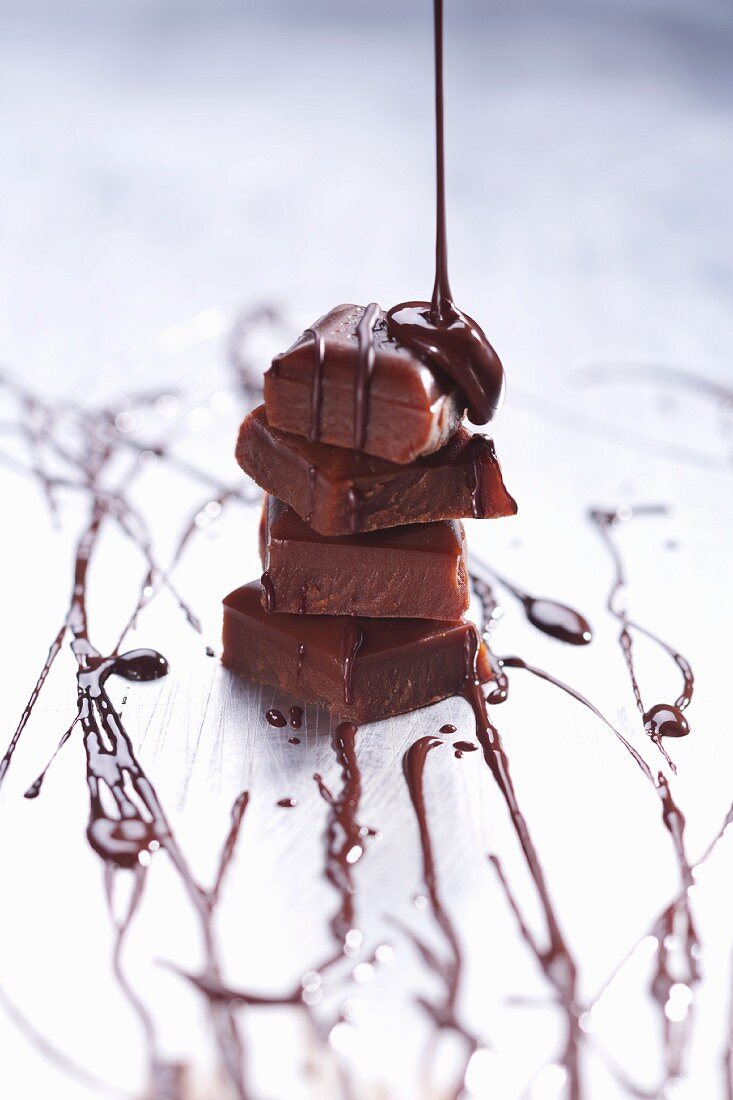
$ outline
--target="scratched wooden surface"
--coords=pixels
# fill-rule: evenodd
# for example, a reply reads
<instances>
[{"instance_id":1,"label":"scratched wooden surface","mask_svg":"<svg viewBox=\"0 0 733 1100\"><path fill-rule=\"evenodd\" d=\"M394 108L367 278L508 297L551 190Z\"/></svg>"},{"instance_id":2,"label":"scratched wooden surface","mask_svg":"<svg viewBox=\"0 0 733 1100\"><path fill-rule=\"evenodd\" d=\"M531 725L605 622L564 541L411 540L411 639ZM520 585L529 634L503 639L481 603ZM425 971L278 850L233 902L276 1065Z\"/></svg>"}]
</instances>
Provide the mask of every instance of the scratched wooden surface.
<instances>
[{"instance_id":1,"label":"scratched wooden surface","mask_svg":"<svg viewBox=\"0 0 733 1100\"><path fill-rule=\"evenodd\" d=\"M277 298L283 325L261 329L247 350L259 363L335 300L392 300L428 290L430 202L427 30L413 34L407 55L368 26L234 22L222 28L90 22L72 36L52 26L32 37L19 14L0 45L10 94L1 109L10 145L0 169L5 200L2 360L29 385L86 404L151 387L168 396L143 416L120 419L119 432L145 444L166 439L196 475L147 459L135 480L134 500L151 524L158 560L167 564L191 516L202 515L172 578L203 624L198 635L165 590L142 613L131 642L160 648L172 663L165 680L113 688L134 743L197 877L210 881L235 797L246 789L251 798L216 921L229 983L277 995L327 954L336 895L324 877L326 806L312 775L340 787L325 714L309 711L297 746L263 717L286 699L232 680L205 651L218 645L220 596L256 574L256 505L204 510L213 493L202 474L240 485L230 450L243 404L227 364L226 337L242 305ZM635 8L485 13L457 20L448 77L452 110L466 121L450 130L452 279L462 305L483 320L509 368L510 394L494 436L508 483L522 510L513 521L469 525L470 548L524 588L577 605L594 625L594 644L578 651L536 633L507 593L494 638L498 653L518 653L586 694L656 769L665 763L643 733L606 599L612 576L610 559L586 515L591 506L662 502L669 512L620 525L616 536L627 567L629 613L683 651L697 673L689 738L669 745L693 863L720 829L733 798L729 700L733 404L715 389L703 393L670 366L733 389L730 356L731 20L713 6L657 11ZM653 1096L662 1075L662 1018L649 993L653 923L680 887L657 797L608 729L564 693L515 671L509 701L495 712L559 918L579 968L580 1009L587 1008L626 960L583 1024L584 1096L627 1096L614 1067ZM112 934L99 860L87 845L83 749L72 737L35 802L22 797L74 714L74 661L64 653L49 679L0 793L0 1041L3 1093L17 1098L141 1095L146 1073L139 1024L111 970ZM257 1099L346 1096L334 1065L345 1067L357 1098L450 1096L456 1050L449 1034L436 1037L417 999L441 992L398 922L446 952L424 896L416 826L400 764L407 746L449 721L472 740L468 706L454 699L429 710L360 729L356 745L364 782L358 820L379 830L352 871L362 949L328 974L315 1013L330 1037L316 1042L297 1009L241 1009L250 1094ZM442 894L465 953L459 1016L484 1044L469 1066L465 1095L544 1098L563 1095L562 1021L487 858L499 855L518 903L541 938L543 922L504 807L478 752L455 759L449 740L428 757L426 795ZM57 524L32 480L4 470L0 726L9 738L66 608L72 547L87 515L82 493L60 493ZM188 1065L191 1098L225 1097L201 996L166 964L196 971L202 950L193 914L164 856L157 856L125 948L124 973L155 1019L163 1054ZM685 1078L667 1088L674 1097L725 1096L731 977L730 841L724 836L691 887L704 979L671 1013L691 1011ZM92 572L92 627L99 648L113 645L146 569L133 547L111 531L101 541ZM639 680L649 701L671 701L679 691L675 667L651 646L637 645ZM27 446L4 430L2 448L27 462ZM317 116L328 116L328 138L313 139ZM3 396L2 424L18 410ZM385 961L363 966L380 944Z\"/></svg>"}]
</instances>

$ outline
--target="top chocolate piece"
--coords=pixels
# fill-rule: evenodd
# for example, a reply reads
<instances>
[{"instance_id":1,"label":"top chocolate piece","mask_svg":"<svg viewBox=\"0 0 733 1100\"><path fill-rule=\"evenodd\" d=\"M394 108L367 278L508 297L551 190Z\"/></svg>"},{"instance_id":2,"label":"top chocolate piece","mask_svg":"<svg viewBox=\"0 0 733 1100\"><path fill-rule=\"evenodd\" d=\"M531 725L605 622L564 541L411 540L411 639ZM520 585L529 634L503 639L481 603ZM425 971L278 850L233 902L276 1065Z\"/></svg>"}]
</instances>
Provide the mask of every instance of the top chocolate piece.
<instances>
[{"instance_id":1,"label":"top chocolate piece","mask_svg":"<svg viewBox=\"0 0 733 1100\"><path fill-rule=\"evenodd\" d=\"M360 451L403 465L440 449L457 430L464 412L465 398L443 373L427 365L418 355L389 336L384 313L375 303L367 307L347 304L336 306L299 337L289 350L277 357L265 375L264 392L269 425L307 438Z\"/></svg>"}]
</instances>

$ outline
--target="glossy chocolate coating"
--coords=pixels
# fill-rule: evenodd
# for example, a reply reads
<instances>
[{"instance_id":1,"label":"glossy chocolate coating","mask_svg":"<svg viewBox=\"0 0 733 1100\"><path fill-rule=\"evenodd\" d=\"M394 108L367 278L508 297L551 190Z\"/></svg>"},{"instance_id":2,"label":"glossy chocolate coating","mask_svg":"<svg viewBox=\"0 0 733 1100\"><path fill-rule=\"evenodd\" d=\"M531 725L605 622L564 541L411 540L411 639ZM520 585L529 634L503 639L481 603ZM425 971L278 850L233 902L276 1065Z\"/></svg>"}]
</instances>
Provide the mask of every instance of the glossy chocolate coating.
<instances>
[{"instance_id":1,"label":"glossy chocolate coating","mask_svg":"<svg viewBox=\"0 0 733 1100\"><path fill-rule=\"evenodd\" d=\"M269 611L299 614L364 615L377 618L417 618L459 621L468 609L469 601L465 538L462 523L451 520L399 527L349 536L323 536L312 530L291 508L269 495L262 514L266 517L262 552L263 568L263 606Z\"/></svg>"},{"instance_id":2,"label":"glossy chocolate coating","mask_svg":"<svg viewBox=\"0 0 733 1100\"><path fill-rule=\"evenodd\" d=\"M291 506L313 528L321 534L342 535L403 525L466 517L489 518L516 514L516 505L504 485L492 442L461 427L443 449L406 466L321 443L310 443L302 437L270 427L262 405L247 416L241 426L236 451L237 462L265 490Z\"/></svg>"},{"instance_id":3,"label":"glossy chocolate coating","mask_svg":"<svg viewBox=\"0 0 733 1100\"><path fill-rule=\"evenodd\" d=\"M466 657L474 652L476 629L471 622L448 623L429 620L269 614L262 606L260 584L255 581L234 591L224 599L223 664L241 677L281 688L299 700L327 706L337 715L359 722L377 720L413 710L463 691L467 675ZM485 650L481 645L478 661L480 679L488 680L491 674Z\"/></svg>"},{"instance_id":4,"label":"glossy chocolate coating","mask_svg":"<svg viewBox=\"0 0 733 1100\"><path fill-rule=\"evenodd\" d=\"M368 307L346 304L335 307L302 334L289 350L277 357L265 375L264 390L268 422L274 427L317 441L358 450L402 464L440 449L458 428L466 404L463 396L444 374L427 365L422 357L389 337L384 312L374 304Z\"/></svg>"}]
</instances>

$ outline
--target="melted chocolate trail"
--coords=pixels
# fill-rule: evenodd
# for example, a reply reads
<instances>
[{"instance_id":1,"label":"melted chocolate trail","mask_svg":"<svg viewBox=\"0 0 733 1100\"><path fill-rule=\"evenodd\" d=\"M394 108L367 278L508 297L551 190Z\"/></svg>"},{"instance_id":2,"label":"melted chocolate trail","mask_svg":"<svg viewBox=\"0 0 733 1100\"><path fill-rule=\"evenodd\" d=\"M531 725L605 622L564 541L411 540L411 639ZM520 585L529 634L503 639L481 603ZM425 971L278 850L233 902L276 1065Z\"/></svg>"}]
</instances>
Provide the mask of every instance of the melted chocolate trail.
<instances>
[{"instance_id":1,"label":"melted chocolate trail","mask_svg":"<svg viewBox=\"0 0 733 1100\"><path fill-rule=\"evenodd\" d=\"M466 674L464 696L471 706L474 714L477 739L482 749L485 762L491 772L509 812L510 818L521 847L527 867L533 880L545 920L548 942L547 947L538 952L544 973L554 989L566 1020L566 1036L561 1062L567 1074L567 1093L569 1100L579 1100L582 1093L579 1058L579 1051L581 1035L578 1018L576 965L562 934L546 882L542 865L517 798L510 771L508 758L498 730L489 719L476 666L479 643L478 633L470 632L466 637Z\"/></svg>"},{"instance_id":2,"label":"melted chocolate trail","mask_svg":"<svg viewBox=\"0 0 733 1100\"><path fill-rule=\"evenodd\" d=\"M687 857L684 842L684 816L672 797L668 782L661 772L655 777L647 763L627 740L594 705L574 688L517 657L501 658L502 666L526 670L568 694L588 709L606 725L623 745L654 789L662 804L662 821L673 843L681 880L681 891L670 906L664 911L650 931L657 941L657 964L651 990L652 996L660 1011L665 1057L665 1081L661 1091L653 1095L663 1095L668 1084L680 1073L690 1035L692 992L699 979L697 960L699 945L687 893L692 881L692 869ZM667 1010L673 985L680 981L690 989L690 1006L686 1006L681 1019L671 1022ZM733 806L718 834L696 867L706 859L733 818ZM671 938L662 930L671 926L677 931ZM610 978L593 1003L597 1002L610 984ZM520 928L524 937L531 944L533 940ZM680 1015L678 1003L673 1014ZM504 881L505 893L509 889Z\"/></svg>"},{"instance_id":3,"label":"melted chocolate trail","mask_svg":"<svg viewBox=\"0 0 733 1100\"><path fill-rule=\"evenodd\" d=\"M592 641L592 629L586 618L578 611L569 606L548 598L531 596L516 585L499 574L493 569L481 562L480 567L487 572L521 604L527 619L539 631L567 644L576 645L586 645ZM481 591L490 593L490 586L472 573L471 581L481 598ZM492 593L487 598L496 606Z\"/></svg>"},{"instance_id":4,"label":"melted chocolate trail","mask_svg":"<svg viewBox=\"0 0 733 1100\"><path fill-rule=\"evenodd\" d=\"M269 709L265 715L266 720L271 726L279 728L285 727L288 723L284 715L278 709Z\"/></svg>"},{"instance_id":5,"label":"melted chocolate trail","mask_svg":"<svg viewBox=\"0 0 733 1100\"><path fill-rule=\"evenodd\" d=\"M355 914L352 869L364 853L364 838L366 834L357 821L361 796L361 775L356 752L356 737L359 727L346 720L338 725L332 735L332 746L341 771L342 787L337 795L332 794L319 774L313 775L320 793L330 808L326 829L326 853L325 876L339 894L339 907L329 923L337 953L325 966L342 957L347 943L347 935L354 927Z\"/></svg>"},{"instance_id":6,"label":"melted chocolate trail","mask_svg":"<svg viewBox=\"0 0 733 1100\"><path fill-rule=\"evenodd\" d=\"M430 362L442 369L463 392L467 400L469 417L475 424L484 424L494 416L502 403L504 392L504 372L499 358L479 325L455 306L448 278L445 188L443 62L443 0L434 0L435 108L436 132L436 269L432 302L406 302L392 308L387 315L388 333L403 344L414 348Z\"/></svg>"},{"instance_id":7,"label":"melted chocolate trail","mask_svg":"<svg viewBox=\"0 0 733 1100\"><path fill-rule=\"evenodd\" d=\"M203 940L206 977L213 982L219 980L218 953L212 926L212 918L248 798L240 795L232 811L232 826L223 850L214 888L205 892L194 879L172 833L153 786L141 768L121 720L108 695L107 682L114 675L130 681L147 681L167 674L166 660L153 650L138 649L120 653L123 639L162 582L171 589L193 627L198 622L171 586L166 573L155 561L146 522L124 494L141 467L138 460L113 490L103 485L109 466L123 448L153 453L186 475L214 486L220 506L228 499L245 499L241 491L226 489L209 476L160 447L143 447L115 429L116 410L82 410L61 405L45 407L48 433L42 441L50 453L72 473L49 479L49 487L82 491L91 501L90 521L79 539L75 556L73 585L68 613L52 643L43 667L0 765L0 783L4 778L49 672L67 634L77 663L77 715L59 741L58 752L79 725L85 749L90 810L87 832L89 843L103 860L107 898L115 935L112 965L120 987L139 1020L148 1052L149 1094L165 1100L180 1100L184 1086L181 1066L160 1060L152 1018L125 976L121 961L125 936L143 897L143 887L152 856L159 848L167 851L197 916ZM138 602L112 654L104 657L90 641L87 614L87 573L103 522L115 522L145 559L147 571ZM229 1006L212 1004L211 1015L221 1063L239 1100L246 1098L241 1042ZM121 922L114 917L112 905L117 875L133 874L133 888ZM192 521L185 529L172 563L176 563L199 524ZM25 792L30 799L39 795L47 768ZM1 378L0 383L19 397L23 387ZM16 463L21 472L40 477L38 464L30 469ZM79 446L68 443L70 430L78 434ZM153 401L159 395L141 395L139 402Z\"/></svg>"},{"instance_id":8,"label":"melted chocolate trail","mask_svg":"<svg viewBox=\"0 0 733 1100\"><path fill-rule=\"evenodd\" d=\"M261 574L261 584L264 596L265 609L270 613L275 611L276 603L274 586L267 570Z\"/></svg>"},{"instance_id":9,"label":"melted chocolate trail","mask_svg":"<svg viewBox=\"0 0 733 1100\"><path fill-rule=\"evenodd\" d=\"M311 390L311 418L310 429L308 438L311 443L320 440L321 428L320 424L323 395L323 372L325 353L325 346L323 336L317 329L306 329L304 334L310 334L313 339L313 360Z\"/></svg>"},{"instance_id":10,"label":"melted chocolate trail","mask_svg":"<svg viewBox=\"0 0 733 1100\"><path fill-rule=\"evenodd\" d=\"M619 605L618 599L627 584L623 559L613 534L615 527L637 515L659 514L667 511L664 507L655 505L632 508L625 506L612 512L593 509L589 514L609 553L614 567L614 576L607 600L607 609L620 624L619 641L627 668L636 704L648 735L661 751L673 771L677 770L661 742L664 736L680 737L689 734L689 726L682 712L690 705L694 689L694 674L686 658L665 641L630 618L625 607ZM658 704L646 709L642 697L633 655L633 632L641 634L667 653L679 670L683 681L682 689L674 704Z\"/></svg>"},{"instance_id":11,"label":"melted chocolate trail","mask_svg":"<svg viewBox=\"0 0 733 1100\"><path fill-rule=\"evenodd\" d=\"M374 329L380 315L380 309L377 303L372 302L366 308L357 326L357 335L359 348L354 399L354 428L353 445L355 450L363 451L366 440L368 416L369 389L375 360Z\"/></svg>"},{"instance_id":12,"label":"melted chocolate trail","mask_svg":"<svg viewBox=\"0 0 733 1100\"><path fill-rule=\"evenodd\" d=\"M487 697L487 701L494 706L506 701L508 696L509 684L508 678L500 662L496 660L490 645L491 634L496 625L499 609L492 586L483 578L471 572L470 577L471 585L481 604L482 614L481 634L487 649L493 675L493 682L494 686Z\"/></svg>"},{"instance_id":13,"label":"melted chocolate trail","mask_svg":"<svg viewBox=\"0 0 733 1100\"><path fill-rule=\"evenodd\" d=\"M444 743L436 738L428 736L418 739L403 756L403 769L419 833L422 861L423 880L434 920L442 932L448 951L447 959L442 960L414 933L400 925L418 949L422 958L440 981L444 992L442 1001L436 1004L420 999L420 1004L440 1030L449 1029L459 1035L466 1043L465 1059L458 1082L451 1095L456 1098L462 1095L468 1061L478 1045L476 1037L464 1028L457 1018L457 1005L463 970L463 958L461 946L455 929L441 898L429 827L423 780L427 754Z\"/></svg>"}]
</instances>

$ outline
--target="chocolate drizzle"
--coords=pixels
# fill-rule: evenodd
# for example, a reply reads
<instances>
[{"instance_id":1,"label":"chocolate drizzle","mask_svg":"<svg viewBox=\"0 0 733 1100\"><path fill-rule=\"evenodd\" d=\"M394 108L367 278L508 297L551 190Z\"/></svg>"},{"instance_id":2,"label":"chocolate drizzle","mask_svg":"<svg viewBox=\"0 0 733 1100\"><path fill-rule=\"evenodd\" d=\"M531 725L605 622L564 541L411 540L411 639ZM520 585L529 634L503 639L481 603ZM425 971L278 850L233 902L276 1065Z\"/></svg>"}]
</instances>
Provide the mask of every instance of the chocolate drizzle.
<instances>
[{"instance_id":1,"label":"chocolate drizzle","mask_svg":"<svg viewBox=\"0 0 733 1100\"><path fill-rule=\"evenodd\" d=\"M342 786L337 795L332 794L319 773L314 775L320 794L329 806L330 811L326 828L326 855L325 876L339 894L339 906L330 922L332 937L337 949L336 954L319 969L330 965L348 951L350 946L349 933L355 931L355 913L352 869L364 854L364 839L370 833L357 822L361 796L361 775L356 752L356 736L359 728L353 723L346 721L338 725L332 735L332 746L341 772Z\"/></svg>"},{"instance_id":2,"label":"chocolate drizzle","mask_svg":"<svg viewBox=\"0 0 733 1100\"><path fill-rule=\"evenodd\" d=\"M626 577L623 559L613 533L617 526L635 516L657 515L666 513L666 507L658 505L630 507L625 505L613 511L591 510L589 517L599 533L610 555L615 570L606 605L608 610L620 624L619 640L630 680L635 701L643 722L646 733L661 751L672 770L676 769L662 743L662 738L667 736L678 737L685 736L691 731L683 711L691 704L694 688L694 675L690 664L683 655L653 632L631 619L625 607L620 604L619 598L626 586ZM656 704L648 708L644 705L635 665L632 638L633 633L640 634L668 654L680 672L683 682L681 691L674 704Z\"/></svg>"},{"instance_id":3,"label":"chocolate drizzle","mask_svg":"<svg viewBox=\"0 0 733 1100\"><path fill-rule=\"evenodd\" d=\"M308 438L310 442L316 442L320 439L321 429L321 412L323 397L323 373L325 354L325 345L322 333L316 328L305 329L304 335L312 335L313 345L313 358L311 392L311 418L310 429Z\"/></svg>"},{"instance_id":4,"label":"chocolate drizzle","mask_svg":"<svg viewBox=\"0 0 733 1100\"><path fill-rule=\"evenodd\" d=\"M561 1062L567 1076L567 1094L570 1100L578 1100L582 1094L579 1056L580 1036L576 964L563 936L549 892L541 862L519 804L510 771L509 761L498 730L489 719L481 685L476 668L479 643L478 632L468 632L466 638L466 674L464 696L473 709L477 737L485 761L503 798L524 856L525 863L534 883L546 925L547 945L539 945L523 921L520 927L524 938L530 943L546 977L554 989L565 1018L566 1030Z\"/></svg>"},{"instance_id":5,"label":"chocolate drizzle","mask_svg":"<svg viewBox=\"0 0 733 1100\"><path fill-rule=\"evenodd\" d=\"M374 330L381 312L377 303L372 302L366 308L357 326L358 350L357 371L354 395L354 450L363 451L366 440L369 406L369 390L375 359Z\"/></svg>"},{"instance_id":6,"label":"chocolate drizzle","mask_svg":"<svg viewBox=\"0 0 733 1100\"><path fill-rule=\"evenodd\" d=\"M276 602L274 586L268 571L266 569L261 576L261 583L263 592L265 609L269 612L274 612L276 608Z\"/></svg>"},{"instance_id":7,"label":"chocolate drizzle","mask_svg":"<svg viewBox=\"0 0 733 1100\"><path fill-rule=\"evenodd\" d=\"M504 392L504 372L499 358L479 325L455 306L448 277L445 188L443 62L443 0L434 0L435 109L436 135L436 270L431 302L405 302L394 307L386 314L389 334L402 344L413 348L429 362L444 371L465 394L469 417L473 423L484 424L496 414L502 403Z\"/></svg>"},{"instance_id":8,"label":"chocolate drizzle","mask_svg":"<svg viewBox=\"0 0 733 1100\"><path fill-rule=\"evenodd\" d=\"M171 592L192 628L200 630L198 619L173 587L169 575L196 531L218 515L227 501L251 502L249 492L223 486L207 473L161 446L142 446L119 425L120 415L114 406L84 409L63 403L52 405L35 398L30 404L23 386L8 377L0 377L0 385L18 401L23 417L30 409L44 409L44 433L33 440L38 452L31 466L6 455L0 455L14 470L39 480L53 518L57 518L60 490L84 494L90 502L89 516L76 545L69 609L51 644L48 654L0 765L0 784L5 778L50 671L67 637L76 662L77 714L62 735L52 759L25 792L30 800L39 797L49 765L78 728L85 749L89 813L86 839L103 862L105 891L114 934L112 968L121 990L139 1022L147 1052L148 1082L145 1094L167 1100L181 1100L185 1088L183 1066L160 1057L154 1020L124 971L123 952L127 932L143 898L144 883L156 851L166 851L198 923L204 949L204 972L208 982L220 982L220 965L212 921L249 797L245 792L234 803L230 828L220 855L213 887L207 890L196 881L177 842L154 787L138 760L120 715L108 691L114 676L133 683L149 681L167 675L166 658L152 649L123 650L124 639L137 622L140 612L163 586ZM138 599L111 653L104 655L91 641L87 605L87 578L103 527L114 525L127 537L146 565ZM164 462L188 479L203 482L214 495L196 509L179 539L168 570L156 561L145 517L126 495L132 481L150 458ZM221 1065L237 1100L246 1098L242 1044L228 1004L210 1005L210 1015ZM120 404L127 418L134 417L133 409L158 401L159 392L130 397ZM132 876L121 919L115 915L118 880ZM79 1073L67 1059L58 1058L58 1065L82 1079L86 1072ZM123 459L132 451L135 463L125 470ZM239 380L245 389L245 366L240 363ZM53 458L54 473L41 455ZM52 1052L52 1046L41 1039L39 1044Z\"/></svg>"},{"instance_id":9,"label":"chocolate drizzle","mask_svg":"<svg viewBox=\"0 0 733 1100\"><path fill-rule=\"evenodd\" d=\"M699 945L688 893L693 877L684 842L685 819L671 792L669 781L661 771L655 775L645 760L622 733L584 696L576 689L519 657L492 658L493 667L499 666L504 677L506 668L523 669L553 685L579 702L601 720L623 746L654 790L661 803L662 821L672 843L680 875L680 893L661 915L650 933L655 939L656 966L649 991L660 1012L665 1063L665 1078L660 1090L652 1095L665 1095L668 1085L683 1073L685 1055L690 1036L690 1024L695 988L700 979L698 963ZM580 1006L571 1001L559 991L559 999L566 1012L568 1040L563 1061L568 1076L570 1096L574 1087L580 1089L573 1071L578 1062L578 1051L583 1032L578 1030ZM544 968L547 953L539 949L512 894L497 857L491 857L523 937ZM474 679L473 698L474 712L477 716L477 736L486 756L486 750L498 736L491 727L479 732L483 699ZM491 587L487 582L471 577L478 589L485 615L493 620L497 606ZM609 608L625 581L621 560L615 545L611 543L617 568L616 584L609 598ZM614 522L615 513L593 513L595 523L610 524ZM731 816L731 812L700 863L705 860L722 835ZM612 1069L626 1087L640 1095L618 1067ZM484 625L483 634L485 642L490 638L489 629ZM684 671L686 691L691 695L691 688ZM689 665L683 660L678 666L689 671ZM621 626L635 626L625 617ZM492 769L496 777L500 756ZM596 1001L610 984L611 978L604 986ZM660 645L669 652L671 647L660 641Z\"/></svg>"},{"instance_id":10,"label":"chocolate drizzle","mask_svg":"<svg viewBox=\"0 0 733 1100\"><path fill-rule=\"evenodd\" d=\"M586 645L592 641L592 629L586 618L572 607L548 598L532 596L482 562L475 561L480 568L488 573L522 605L527 620L541 632L567 644L576 645ZM488 583L474 573L471 578L473 584L481 598L489 600L490 606L489 619L497 606Z\"/></svg>"},{"instance_id":11,"label":"chocolate drizzle","mask_svg":"<svg viewBox=\"0 0 733 1100\"><path fill-rule=\"evenodd\" d=\"M424 772L428 754L444 743L435 737L426 736L416 740L403 756L403 770L419 832L423 879L433 918L440 929L449 953L444 960L418 936L399 922L393 921L414 944L423 960L440 981L443 991L442 1000L437 1004L420 997L418 1002L432 1019L437 1029L453 1031L464 1041L465 1057L458 1084L449 1094L457 1099L462 1093L468 1061L478 1046L477 1038L461 1024L457 1015L457 1005L463 970L463 953L455 928L443 903L439 889L424 793Z\"/></svg>"}]
</instances>

